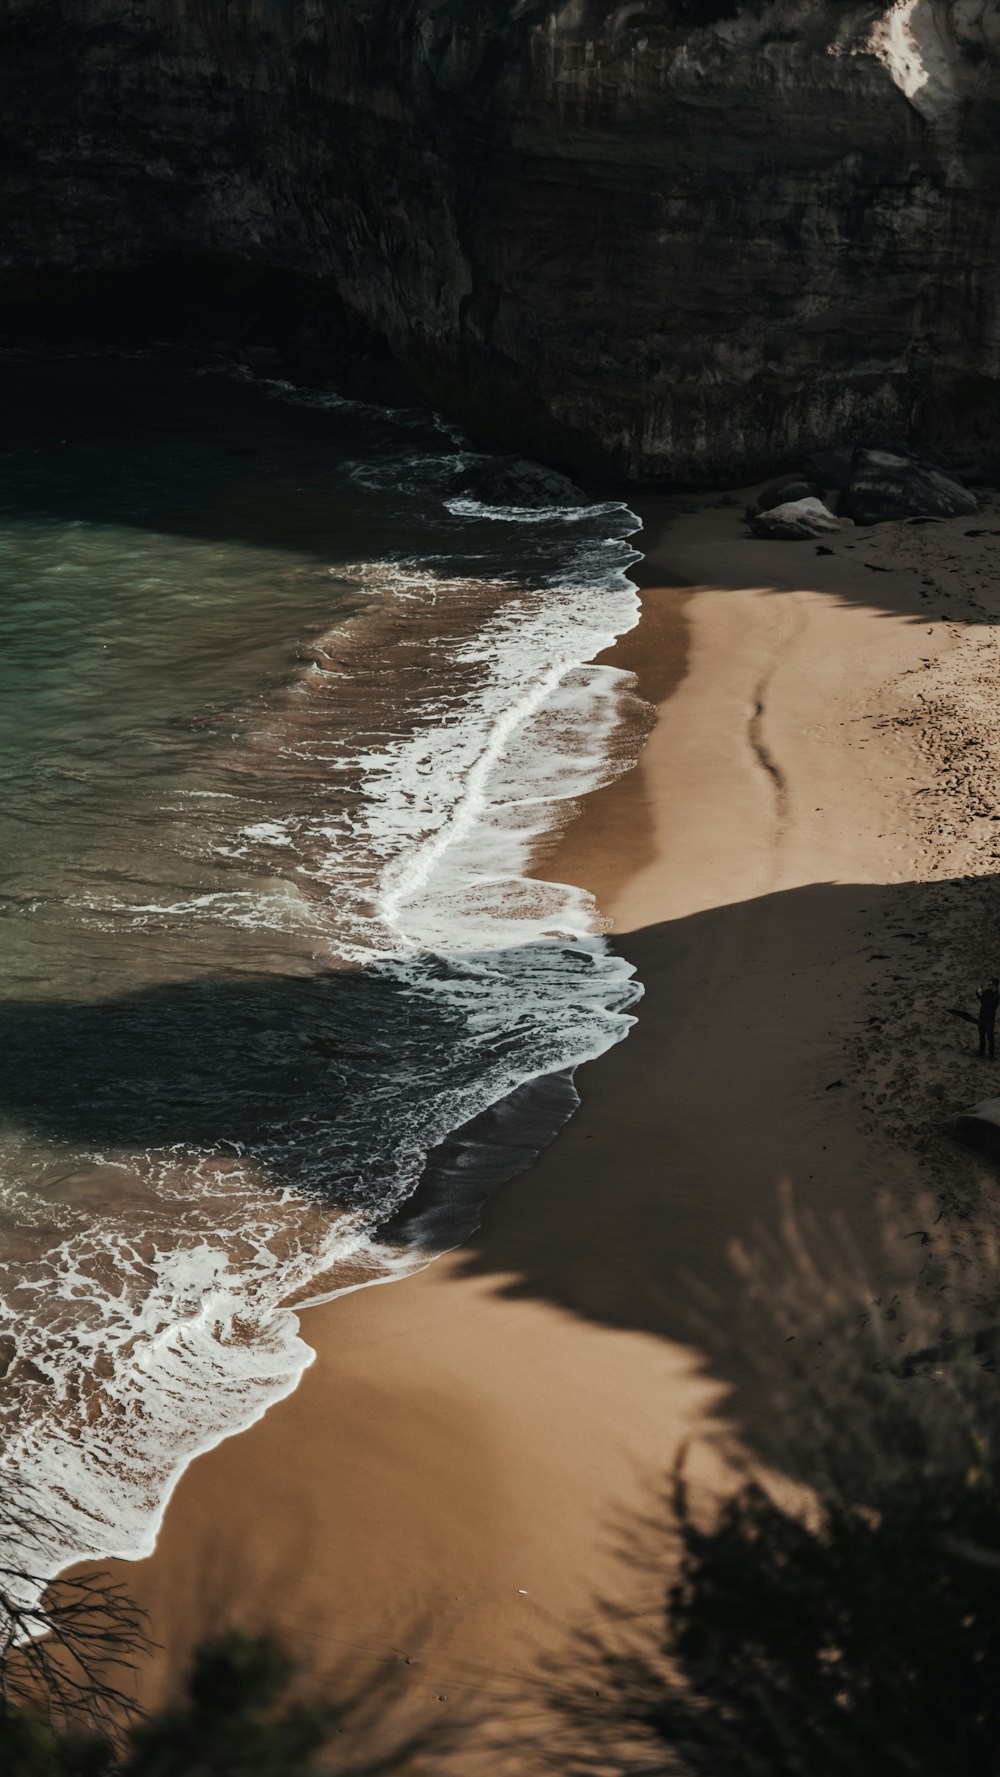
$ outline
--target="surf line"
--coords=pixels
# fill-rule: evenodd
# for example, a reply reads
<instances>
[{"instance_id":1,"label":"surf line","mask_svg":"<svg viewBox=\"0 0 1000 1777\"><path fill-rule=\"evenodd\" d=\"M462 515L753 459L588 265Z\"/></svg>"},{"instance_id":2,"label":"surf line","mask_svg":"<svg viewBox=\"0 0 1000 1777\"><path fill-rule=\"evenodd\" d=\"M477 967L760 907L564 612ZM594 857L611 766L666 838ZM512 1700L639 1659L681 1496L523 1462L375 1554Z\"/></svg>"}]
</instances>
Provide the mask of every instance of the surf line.
<instances>
[{"instance_id":1,"label":"surf line","mask_svg":"<svg viewBox=\"0 0 1000 1777\"><path fill-rule=\"evenodd\" d=\"M562 658L549 668L522 699L511 706L495 723L484 748L468 773L461 799L441 831L421 843L411 857L400 864L395 882L384 891L380 899L379 916L408 942L402 911L426 885L442 857L465 837L477 819L490 806L486 788L491 772L502 758L509 742L518 729L541 709L569 671L574 670L579 663Z\"/></svg>"}]
</instances>

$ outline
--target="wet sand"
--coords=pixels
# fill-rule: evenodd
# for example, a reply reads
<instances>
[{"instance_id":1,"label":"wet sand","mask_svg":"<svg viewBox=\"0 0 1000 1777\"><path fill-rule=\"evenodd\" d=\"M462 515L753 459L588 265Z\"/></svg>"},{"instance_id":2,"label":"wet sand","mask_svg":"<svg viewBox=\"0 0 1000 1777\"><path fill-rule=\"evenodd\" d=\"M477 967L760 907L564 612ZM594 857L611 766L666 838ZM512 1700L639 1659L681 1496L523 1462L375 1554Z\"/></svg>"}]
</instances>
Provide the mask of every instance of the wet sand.
<instances>
[{"instance_id":1,"label":"wet sand","mask_svg":"<svg viewBox=\"0 0 1000 1777\"><path fill-rule=\"evenodd\" d=\"M981 1214L989 1177L982 1163L950 1146L948 1114L985 1092L966 1028L942 1015L998 960L983 949L995 924L990 692L998 665L985 540L966 537L970 521L843 533L831 551L748 539L736 509L642 500L644 620L614 654L658 705L657 722L635 772L592 797L544 869L593 889L647 990L627 1042L579 1072L582 1108L539 1162L495 1196L467 1246L399 1285L363 1291L302 1315L317 1360L295 1393L250 1431L197 1461L172 1498L154 1557L117 1571L148 1612L162 1651L142 1672L143 1700L160 1700L200 1635L233 1620L277 1629L317 1667L400 1685L404 1716L454 1722L475 1713L508 1748L485 1756L479 1729L453 1758L413 1768L530 1773L545 1729L528 1686L540 1658L566 1656L574 1627L601 1623L604 1599L638 1614L658 1611L665 1575L621 1562L615 1542L685 1444L699 1485L726 1484L725 1434L774 1456L766 1373L781 1351L745 1347L731 1247L777 1225L782 1186L819 1219L844 1218L877 1279L886 1271L877 1228L880 1193L905 1213L922 1192ZM918 1265L899 1232L900 1274Z\"/></svg>"}]
</instances>

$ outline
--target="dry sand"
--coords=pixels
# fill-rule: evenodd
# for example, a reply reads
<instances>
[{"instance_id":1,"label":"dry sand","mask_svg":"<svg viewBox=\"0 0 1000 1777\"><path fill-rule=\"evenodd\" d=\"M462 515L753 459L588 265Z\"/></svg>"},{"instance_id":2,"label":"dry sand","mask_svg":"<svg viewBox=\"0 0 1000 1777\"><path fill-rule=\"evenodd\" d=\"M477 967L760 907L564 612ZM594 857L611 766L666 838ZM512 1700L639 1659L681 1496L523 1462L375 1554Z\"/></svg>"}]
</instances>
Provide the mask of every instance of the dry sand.
<instances>
[{"instance_id":1,"label":"dry sand","mask_svg":"<svg viewBox=\"0 0 1000 1777\"><path fill-rule=\"evenodd\" d=\"M162 1697L195 1639L225 1619L277 1627L321 1666L375 1667L441 1721L477 1710L509 1732L545 1731L523 1697L539 1656L565 1654L575 1625L602 1622L598 1595L655 1614L664 1576L619 1562L614 1541L685 1442L700 1481L723 1485L727 1470L716 1436L726 1426L751 1450L774 1448L766 1376L780 1349L747 1349L729 1248L776 1224L782 1180L817 1217L845 1216L879 1279L878 1193L897 1205L899 1257L918 1270L927 1248L904 1238L932 1195L937 1239L969 1239L992 1212L991 1174L949 1142L947 1113L985 1093L972 1032L946 1014L998 960L992 877L1000 847L995 718L998 595L988 577L1000 523L991 507L980 520L846 532L829 551L749 540L735 507L642 501L644 622L616 651L660 709L638 769L592 798L545 868L594 889L647 990L628 1041L579 1073L582 1109L536 1165L496 1195L469 1244L405 1283L360 1292L302 1317L318 1358L292 1399L191 1467L170 1505L155 1556L119 1572L147 1609L164 1652L142 1675L146 1701ZM488 1760L493 1772L535 1769L530 1745ZM471 1741L448 1769L479 1769Z\"/></svg>"}]
</instances>

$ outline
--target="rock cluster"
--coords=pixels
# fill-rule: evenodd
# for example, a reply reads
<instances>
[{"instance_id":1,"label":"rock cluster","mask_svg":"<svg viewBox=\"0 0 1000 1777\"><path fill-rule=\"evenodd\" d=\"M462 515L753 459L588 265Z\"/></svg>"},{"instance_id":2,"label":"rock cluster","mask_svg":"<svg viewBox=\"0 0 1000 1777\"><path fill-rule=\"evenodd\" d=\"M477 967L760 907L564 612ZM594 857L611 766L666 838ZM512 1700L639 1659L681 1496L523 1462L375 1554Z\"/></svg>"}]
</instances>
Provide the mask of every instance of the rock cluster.
<instances>
[{"instance_id":1,"label":"rock cluster","mask_svg":"<svg viewBox=\"0 0 1000 1777\"><path fill-rule=\"evenodd\" d=\"M942 518L975 514L980 505L974 492L942 468L905 449L874 446L816 452L806 458L802 473L765 487L745 514L753 535L792 540L814 537L852 525L868 526L892 520L912 518ZM834 490L828 505L823 481ZM817 479L805 480L806 472Z\"/></svg>"}]
</instances>

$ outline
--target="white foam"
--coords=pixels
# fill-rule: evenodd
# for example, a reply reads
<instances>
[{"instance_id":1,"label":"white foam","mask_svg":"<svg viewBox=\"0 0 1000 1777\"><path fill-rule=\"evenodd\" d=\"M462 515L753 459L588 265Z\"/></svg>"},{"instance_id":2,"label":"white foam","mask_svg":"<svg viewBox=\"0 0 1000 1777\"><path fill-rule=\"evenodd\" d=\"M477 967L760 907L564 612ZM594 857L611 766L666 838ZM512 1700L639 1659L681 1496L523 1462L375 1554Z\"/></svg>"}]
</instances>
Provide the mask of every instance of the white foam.
<instances>
[{"instance_id":1,"label":"white foam","mask_svg":"<svg viewBox=\"0 0 1000 1777\"><path fill-rule=\"evenodd\" d=\"M545 512L487 511L513 523L587 522L616 533L567 543L568 565L533 583L456 579L420 562L360 563L347 576L385 602L442 613L441 636L448 637L448 613L493 590L493 609L475 631L457 636L449 656L457 683L434 683L414 725L330 757L330 769L357 779L359 795L339 809L234 823L232 853L279 852L304 883L140 902L109 898L91 911L141 927L185 920L257 925L333 922L337 951L445 1012L462 1055L444 1055L435 1074L398 1075L403 1100L384 1104L385 1141L371 1163L380 1188L369 1206L336 1215L292 1182L279 1192L249 1164L224 1170L217 1155L151 1153L135 1165L149 1198L141 1238L112 1214L62 1207L60 1237L36 1272L17 1279L11 1324L20 1359L40 1374L49 1399L6 1444L4 1463L40 1484L54 1536L47 1557L53 1571L83 1557L148 1554L173 1485L195 1455L249 1424L294 1388L312 1356L288 1299L317 1301L402 1274L427 1258L371 1244L379 1223L413 1192L430 1151L462 1125L532 1079L572 1070L625 1036L641 989L603 935L599 909L581 889L527 876L540 838L569 816L576 800L632 761L618 746L633 695L632 675L590 661L638 620L639 600L625 570L635 555L621 539L639 524L624 506L606 506ZM312 768L323 756L315 742L301 742L303 757ZM307 1126L287 1135L306 1149L317 1133ZM351 1265L351 1282L321 1282Z\"/></svg>"},{"instance_id":2,"label":"white foam","mask_svg":"<svg viewBox=\"0 0 1000 1777\"><path fill-rule=\"evenodd\" d=\"M31 1363L48 1411L26 1415L5 1440L3 1468L31 1481L36 1505L52 1530L47 1557L52 1571L74 1560L107 1555L135 1558L150 1552L171 1487L195 1455L257 1420L272 1403L291 1392L315 1354L299 1335L297 1315L282 1303L331 1267L348 1262L379 1277L387 1271L386 1254L374 1255L362 1217L320 1215L315 1202L287 1190L277 1202L247 1169L221 1173L210 1160L151 1154L138 1168L151 1197L141 1250L112 1215L61 1207L62 1237L41 1262L18 1277L14 1360ZM411 1269L419 1260L401 1255L387 1270ZM111 1372L114 1389L101 1391L92 1378ZM62 1317L52 1314L53 1298L65 1305Z\"/></svg>"},{"instance_id":3,"label":"white foam","mask_svg":"<svg viewBox=\"0 0 1000 1777\"><path fill-rule=\"evenodd\" d=\"M567 505L521 506L482 502L470 497L456 496L444 501L446 509L455 517L482 519L524 525L548 525L561 522L593 524L595 516L605 515L612 521L618 520L624 509L620 502L611 502L594 505Z\"/></svg>"}]
</instances>

